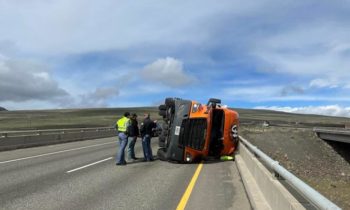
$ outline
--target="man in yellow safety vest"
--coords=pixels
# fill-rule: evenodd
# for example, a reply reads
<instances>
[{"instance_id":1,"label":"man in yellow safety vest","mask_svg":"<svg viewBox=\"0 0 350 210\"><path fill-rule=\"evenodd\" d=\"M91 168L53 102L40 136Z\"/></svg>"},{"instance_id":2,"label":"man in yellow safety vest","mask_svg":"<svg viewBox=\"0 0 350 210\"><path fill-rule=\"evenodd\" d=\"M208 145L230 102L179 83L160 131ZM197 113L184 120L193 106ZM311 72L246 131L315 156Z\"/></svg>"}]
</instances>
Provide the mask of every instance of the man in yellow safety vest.
<instances>
[{"instance_id":1,"label":"man in yellow safety vest","mask_svg":"<svg viewBox=\"0 0 350 210\"><path fill-rule=\"evenodd\" d=\"M130 114L129 112L125 112L123 117L117 121L116 126L117 132L118 130L119 146L119 150L116 156L116 165L126 165L125 154L125 149L128 143L128 128L130 125L130 121L129 116L130 118Z\"/></svg>"}]
</instances>

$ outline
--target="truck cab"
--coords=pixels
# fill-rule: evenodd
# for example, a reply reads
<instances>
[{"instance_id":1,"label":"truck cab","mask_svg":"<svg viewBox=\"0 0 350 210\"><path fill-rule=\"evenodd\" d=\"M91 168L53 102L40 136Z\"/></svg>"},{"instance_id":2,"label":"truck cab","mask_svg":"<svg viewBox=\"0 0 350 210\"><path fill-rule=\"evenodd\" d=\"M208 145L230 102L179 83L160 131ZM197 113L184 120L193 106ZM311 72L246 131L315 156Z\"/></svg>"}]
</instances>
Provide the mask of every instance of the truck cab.
<instances>
[{"instance_id":1,"label":"truck cab","mask_svg":"<svg viewBox=\"0 0 350 210\"><path fill-rule=\"evenodd\" d=\"M164 160L180 162L195 162L207 157L211 157L218 158L223 155L232 155L237 146L238 140L238 136L239 116L237 112L221 105L221 100L217 99L209 99L208 103L205 105L195 101L176 98L166 98L165 103L159 106L159 113L164 119L162 134L159 137L159 147L157 154L160 160Z\"/></svg>"}]
</instances>

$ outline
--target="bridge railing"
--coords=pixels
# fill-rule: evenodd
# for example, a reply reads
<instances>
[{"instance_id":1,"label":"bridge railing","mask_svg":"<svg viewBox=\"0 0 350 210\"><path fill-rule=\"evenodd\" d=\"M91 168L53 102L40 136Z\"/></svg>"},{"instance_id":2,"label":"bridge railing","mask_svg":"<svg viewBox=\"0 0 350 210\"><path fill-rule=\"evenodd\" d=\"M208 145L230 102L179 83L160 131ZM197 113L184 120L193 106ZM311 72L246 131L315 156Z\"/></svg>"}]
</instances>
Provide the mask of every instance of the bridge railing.
<instances>
[{"instance_id":1,"label":"bridge railing","mask_svg":"<svg viewBox=\"0 0 350 210\"><path fill-rule=\"evenodd\" d=\"M350 143L350 129L340 128L326 128L328 127L319 128L315 127L313 130L317 135L320 138L325 140L342 142L346 143Z\"/></svg>"},{"instance_id":2,"label":"bridge railing","mask_svg":"<svg viewBox=\"0 0 350 210\"><path fill-rule=\"evenodd\" d=\"M301 195L310 202L317 208L320 209L335 210L339 210L340 208L332 202L315 190L308 185L297 177L291 173L279 164L279 162L272 159L271 158L249 142L247 140L240 136L240 142L244 144L249 150L251 152L259 159L259 161L263 163L265 167L274 172L276 176L282 177L288 184L292 187Z\"/></svg>"}]
</instances>

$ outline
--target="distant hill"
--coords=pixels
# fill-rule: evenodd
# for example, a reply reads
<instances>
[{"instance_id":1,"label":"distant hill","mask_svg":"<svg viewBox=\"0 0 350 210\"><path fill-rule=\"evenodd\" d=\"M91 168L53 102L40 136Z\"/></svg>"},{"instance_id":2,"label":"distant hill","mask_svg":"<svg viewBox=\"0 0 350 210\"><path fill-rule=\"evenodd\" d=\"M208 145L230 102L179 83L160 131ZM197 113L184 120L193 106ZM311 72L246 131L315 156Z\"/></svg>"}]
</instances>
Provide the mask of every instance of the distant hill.
<instances>
[{"instance_id":1,"label":"distant hill","mask_svg":"<svg viewBox=\"0 0 350 210\"><path fill-rule=\"evenodd\" d=\"M0 111L6 111L8 110L2 107L0 107Z\"/></svg>"}]
</instances>

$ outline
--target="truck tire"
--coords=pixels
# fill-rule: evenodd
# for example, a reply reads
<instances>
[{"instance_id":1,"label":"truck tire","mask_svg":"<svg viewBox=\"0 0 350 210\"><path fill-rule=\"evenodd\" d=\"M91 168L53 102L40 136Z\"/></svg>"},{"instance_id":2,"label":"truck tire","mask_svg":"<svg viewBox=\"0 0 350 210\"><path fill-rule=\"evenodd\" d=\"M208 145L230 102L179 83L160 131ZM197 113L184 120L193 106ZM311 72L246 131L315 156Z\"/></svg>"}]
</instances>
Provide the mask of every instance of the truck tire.
<instances>
[{"instance_id":1,"label":"truck tire","mask_svg":"<svg viewBox=\"0 0 350 210\"><path fill-rule=\"evenodd\" d=\"M166 143L164 142L159 141L158 146L161 148L165 148L166 147Z\"/></svg>"},{"instance_id":2,"label":"truck tire","mask_svg":"<svg viewBox=\"0 0 350 210\"><path fill-rule=\"evenodd\" d=\"M167 131L168 131L169 127L168 124L164 123L162 127L162 130Z\"/></svg>"},{"instance_id":3,"label":"truck tire","mask_svg":"<svg viewBox=\"0 0 350 210\"><path fill-rule=\"evenodd\" d=\"M221 99L211 98L209 99L209 103L220 104L221 104Z\"/></svg>"},{"instance_id":4,"label":"truck tire","mask_svg":"<svg viewBox=\"0 0 350 210\"><path fill-rule=\"evenodd\" d=\"M164 118L165 118L167 114L166 111L167 110L159 110L159 115L163 117Z\"/></svg>"},{"instance_id":5,"label":"truck tire","mask_svg":"<svg viewBox=\"0 0 350 210\"><path fill-rule=\"evenodd\" d=\"M160 148L159 150L158 148L157 155L158 159L162 161L167 161L166 154L166 149L164 148Z\"/></svg>"},{"instance_id":6,"label":"truck tire","mask_svg":"<svg viewBox=\"0 0 350 210\"><path fill-rule=\"evenodd\" d=\"M172 98L166 98L165 101L165 105L168 107L174 107L175 105L175 100Z\"/></svg>"},{"instance_id":7,"label":"truck tire","mask_svg":"<svg viewBox=\"0 0 350 210\"><path fill-rule=\"evenodd\" d=\"M162 134L157 138L159 138L159 142L165 142L166 140L165 136Z\"/></svg>"},{"instance_id":8,"label":"truck tire","mask_svg":"<svg viewBox=\"0 0 350 210\"><path fill-rule=\"evenodd\" d=\"M166 110L167 108L165 104L161 104L163 105L159 105L158 109L161 110Z\"/></svg>"},{"instance_id":9,"label":"truck tire","mask_svg":"<svg viewBox=\"0 0 350 210\"><path fill-rule=\"evenodd\" d=\"M168 107L168 109L166 111L166 118L170 121L171 121L174 115L174 107Z\"/></svg>"}]
</instances>

